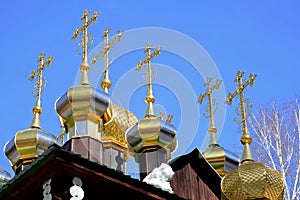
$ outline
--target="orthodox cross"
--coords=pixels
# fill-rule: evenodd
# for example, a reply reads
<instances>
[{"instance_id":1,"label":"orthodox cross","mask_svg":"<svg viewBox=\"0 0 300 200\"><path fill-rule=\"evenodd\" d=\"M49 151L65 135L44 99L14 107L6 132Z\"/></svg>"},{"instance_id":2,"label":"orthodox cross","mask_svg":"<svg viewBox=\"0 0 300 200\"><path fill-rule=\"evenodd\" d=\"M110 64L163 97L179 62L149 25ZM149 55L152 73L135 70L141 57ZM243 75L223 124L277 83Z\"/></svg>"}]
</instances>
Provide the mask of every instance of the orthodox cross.
<instances>
[{"instance_id":1,"label":"orthodox cross","mask_svg":"<svg viewBox=\"0 0 300 200\"><path fill-rule=\"evenodd\" d=\"M52 56L48 56L47 60L44 63L45 54L43 53L41 53L37 61L38 61L39 65L36 71L33 70L29 77L30 82L31 81L34 81L35 77L37 77L37 81L34 87L36 91L36 93L33 92L33 96L36 98L36 102L34 107L33 110L34 116L35 116L33 121L31 125L31 127L35 127L40 128L40 123L39 116L42 112L41 103L41 94L43 90L46 83L46 81L44 78L42 73L44 69L46 66L50 66L51 63L53 58Z\"/></svg>"},{"instance_id":2,"label":"orthodox cross","mask_svg":"<svg viewBox=\"0 0 300 200\"><path fill-rule=\"evenodd\" d=\"M119 42L121 37L123 33L123 31L118 30L118 32L109 42L108 34L111 29L106 28L102 36L104 39L104 46L102 50L98 54L94 56L91 62L92 65L94 65L98 59L104 55L104 79L101 83L101 85L105 92L108 93L108 89L110 88L111 84L108 73L109 66L108 55L110 49L114 43Z\"/></svg>"},{"instance_id":3,"label":"orthodox cross","mask_svg":"<svg viewBox=\"0 0 300 200\"><path fill-rule=\"evenodd\" d=\"M87 33L87 29L92 22L94 22L95 23L99 14L98 12L94 12L91 18L89 20L88 17L89 13L90 15L90 11L86 10L85 10L83 15L81 18L81 19L83 22L83 24L81 28L75 30L75 31L73 34L72 39L76 40L79 34L83 32L83 36L79 45L82 49L82 52L77 52L81 55L83 55L82 63L80 66L80 70L82 71L83 75L82 74L81 84L89 84L89 82L87 76L87 72L88 72L90 67L89 66L87 60L87 52L91 46L93 41L93 39L90 34Z\"/></svg>"},{"instance_id":4,"label":"orthodox cross","mask_svg":"<svg viewBox=\"0 0 300 200\"><path fill-rule=\"evenodd\" d=\"M252 72L249 76L249 78L244 84L242 78L244 74L244 72L238 71L235 80L233 81L238 83L238 85L236 90L233 94L229 93L227 98L226 101L230 106L234 97L239 96L240 98L239 106L236 111L237 115L241 116L241 121L237 121L235 117L234 121L239 124L242 124L242 133L241 142L245 147L243 152L242 161L244 160L251 159L252 161L252 157L251 152L249 146L252 141L252 139L248 131L246 121L249 117L251 113L251 109L253 105L249 105L249 99L245 100L244 97L243 93L245 88L250 85L251 86L253 86L254 81L257 76L256 74L252 74ZM247 115L246 113L246 107L250 109Z\"/></svg>"},{"instance_id":5,"label":"orthodox cross","mask_svg":"<svg viewBox=\"0 0 300 200\"><path fill-rule=\"evenodd\" d=\"M251 109L252 105L250 105L250 110L248 114L246 114L246 109L245 102L247 105L247 107L249 107L248 105L249 101L244 99L243 91L248 85L253 86L254 81L257 76L256 74L250 74L249 78L244 84L242 78L244 74L244 72L238 71L238 72L234 81L238 83L238 86L235 92L232 94L229 92L226 102L226 104L227 102L230 106L232 102L232 99L238 95L239 95L240 99L239 97L240 103L239 101L239 106L237 114L240 116L241 116L241 121L237 121L235 117L235 119L236 123L241 124L242 124L242 132L243 134L247 134L248 132L246 123L246 119L250 116L251 112Z\"/></svg>"},{"instance_id":6,"label":"orthodox cross","mask_svg":"<svg viewBox=\"0 0 300 200\"><path fill-rule=\"evenodd\" d=\"M210 119L210 125L208 129L208 132L211 134L210 139L210 145L213 145L218 144L216 139L215 134L217 131L217 130L214 124L213 114L214 114L217 108L217 105L214 110L213 105L214 107L213 102L212 94L213 90L218 89L222 81L220 80L216 80L215 85L211 86L211 84L212 78L207 78L206 82L205 82L204 86L207 86L207 89L205 93L204 94L200 94L198 101L198 103L202 104L203 101L206 96L208 99L208 105L206 109L209 113L209 115L207 116L203 116Z\"/></svg>"},{"instance_id":7,"label":"orthodox cross","mask_svg":"<svg viewBox=\"0 0 300 200\"><path fill-rule=\"evenodd\" d=\"M145 47L144 53L146 53L146 57L144 61L139 61L136 70L139 72L144 65L147 65L147 69L146 74L147 72L148 90L148 94L145 99L147 103L152 103L156 100L155 99L152 93L152 76L153 76L151 67L150 62L154 57L154 56L158 56L160 52L161 48L160 47L156 47L156 49L151 54L151 45L149 44Z\"/></svg>"}]
</instances>

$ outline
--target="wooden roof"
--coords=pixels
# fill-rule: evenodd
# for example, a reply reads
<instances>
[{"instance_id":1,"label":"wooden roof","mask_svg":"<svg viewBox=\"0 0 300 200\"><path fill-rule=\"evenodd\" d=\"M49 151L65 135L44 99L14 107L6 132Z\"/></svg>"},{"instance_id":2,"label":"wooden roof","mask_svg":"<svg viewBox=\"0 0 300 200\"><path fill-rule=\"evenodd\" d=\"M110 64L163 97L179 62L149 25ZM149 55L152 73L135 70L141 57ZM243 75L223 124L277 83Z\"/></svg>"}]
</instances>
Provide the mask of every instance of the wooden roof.
<instances>
[{"instance_id":1,"label":"wooden roof","mask_svg":"<svg viewBox=\"0 0 300 200\"><path fill-rule=\"evenodd\" d=\"M84 199L99 199L99 196L108 196L112 199L116 199L121 196L126 199L130 198L147 200L158 199L219 199L221 194L220 187L221 178L218 174L208 163L196 148L190 153L176 158L169 163L175 173L170 182L174 192L173 194L167 192L117 171L104 166L66 150L57 145L52 145L44 153L17 175L1 188L0 193L0 199L6 200L23 199L43 199L43 185L47 180L51 179L51 189L52 199L62 200L71 198L69 190L73 186L72 179L75 177L81 178L83 184L82 187L85 196Z\"/></svg>"},{"instance_id":2,"label":"wooden roof","mask_svg":"<svg viewBox=\"0 0 300 200\"><path fill-rule=\"evenodd\" d=\"M42 185L51 178L51 192L53 200L58 199L56 200L70 199L71 196L69 190L72 185L73 187L72 179L75 177L81 178L83 184L82 188L84 191L84 199L99 199L100 196L107 196L111 199L116 199L120 197L127 198L151 200L154 199L184 199L174 194L169 193L146 183L140 181L122 173L90 161L89 160L65 150L56 145L53 145L41 156L28 166L0 189L0 199L6 200L23 199L43 199L43 190Z\"/></svg>"}]
</instances>

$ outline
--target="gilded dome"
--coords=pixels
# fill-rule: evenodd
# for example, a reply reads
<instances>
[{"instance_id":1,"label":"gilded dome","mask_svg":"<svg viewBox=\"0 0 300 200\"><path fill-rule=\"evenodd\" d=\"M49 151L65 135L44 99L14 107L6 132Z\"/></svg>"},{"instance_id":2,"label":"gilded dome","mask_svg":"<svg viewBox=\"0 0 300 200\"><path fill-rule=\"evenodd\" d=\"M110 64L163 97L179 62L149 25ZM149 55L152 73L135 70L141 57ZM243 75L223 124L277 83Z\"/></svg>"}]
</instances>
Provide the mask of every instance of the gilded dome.
<instances>
[{"instance_id":1,"label":"gilded dome","mask_svg":"<svg viewBox=\"0 0 300 200\"><path fill-rule=\"evenodd\" d=\"M110 101L109 95L89 85L78 85L80 86L75 86L70 88L64 95L57 100L56 104L56 108L58 112L58 113L63 119L67 120L71 117L73 113L77 111L80 112L86 112L93 111L97 114L102 115L106 110Z\"/></svg>"},{"instance_id":2,"label":"gilded dome","mask_svg":"<svg viewBox=\"0 0 300 200\"><path fill-rule=\"evenodd\" d=\"M69 132L69 137L78 136L88 135L92 133L95 134L90 136L99 139L96 135L98 129L98 125L100 118L107 109L110 102L110 98L108 94L99 90L95 88L90 85L80 85L69 88L68 91L57 100L55 105L57 113L63 120L68 132Z\"/></svg>"},{"instance_id":3,"label":"gilded dome","mask_svg":"<svg viewBox=\"0 0 300 200\"><path fill-rule=\"evenodd\" d=\"M205 158L216 171L222 176L230 172L234 169L239 165L239 160L238 156L222 147L217 144L212 144L207 147L203 153L202 153Z\"/></svg>"},{"instance_id":4,"label":"gilded dome","mask_svg":"<svg viewBox=\"0 0 300 200\"><path fill-rule=\"evenodd\" d=\"M109 107L109 112L112 113L110 117L109 121L104 124L104 129L101 135L101 141L105 143L106 146L108 142L112 142L116 144L117 146L122 147L125 149L128 149L127 140L126 142L125 136L126 130L133 126L138 121L135 115L131 112L122 107L119 106L113 103L111 103L111 107Z\"/></svg>"},{"instance_id":5,"label":"gilded dome","mask_svg":"<svg viewBox=\"0 0 300 200\"><path fill-rule=\"evenodd\" d=\"M56 142L56 138L54 135L50 134L39 128L30 127L32 128L18 131L15 135L10 141L5 144L4 148L4 152L11 164L14 171L16 171L21 168L22 164L24 166L30 163L45 151L48 147Z\"/></svg>"},{"instance_id":6,"label":"gilded dome","mask_svg":"<svg viewBox=\"0 0 300 200\"><path fill-rule=\"evenodd\" d=\"M175 150L177 146L176 131L175 127L172 124L162 120L158 117L151 116L147 116L141 119L132 127L126 132L126 139L131 149L136 153L140 153L151 150L154 150L162 148L167 148L171 152Z\"/></svg>"},{"instance_id":7,"label":"gilded dome","mask_svg":"<svg viewBox=\"0 0 300 200\"><path fill-rule=\"evenodd\" d=\"M221 182L222 195L222 199L232 199L236 200L255 199L283 200L284 188L284 181L281 174L277 171L261 163L249 160L250 161L245 161L237 168L230 173L224 176Z\"/></svg>"},{"instance_id":8,"label":"gilded dome","mask_svg":"<svg viewBox=\"0 0 300 200\"><path fill-rule=\"evenodd\" d=\"M25 166L29 164L45 151L48 147L56 142L56 137L53 135L45 131L41 128L40 119L40 115L42 114L41 101L41 94L44 88L45 84L45 80L42 72L46 66L49 66L53 58L52 56L49 56L47 60L44 63L45 54L41 53L38 60L39 64L38 69L32 72L29 78L30 81L34 81L35 78L38 81L35 85L36 93L33 93L36 100L35 105L32 110L34 116L31 124L28 129L18 131L15 135L10 141L5 144L4 151L5 154L8 158L14 171L17 173L22 170Z\"/></svg>"}]
</instances>

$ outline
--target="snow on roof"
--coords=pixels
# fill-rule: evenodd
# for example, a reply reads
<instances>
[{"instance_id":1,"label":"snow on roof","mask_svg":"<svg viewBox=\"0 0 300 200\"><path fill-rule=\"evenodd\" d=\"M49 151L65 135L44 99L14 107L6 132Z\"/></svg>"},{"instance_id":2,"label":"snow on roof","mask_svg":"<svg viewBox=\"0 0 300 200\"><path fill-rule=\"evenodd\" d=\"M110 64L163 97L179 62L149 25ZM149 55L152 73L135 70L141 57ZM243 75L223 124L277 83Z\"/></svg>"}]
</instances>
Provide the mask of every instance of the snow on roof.
<instances>
[{"instance_id":1,"label":"snow on roof","mask_svg":"<svg viewBox=\"0 0 300 200\"><path fill-rule=\"evenodd\" d=\"M156 168L143 179L143 182L145 182L154 186L170 193L173 193L173 191L171 187L169 182L173 175L175 174L172 169L168 164L164 163L163 163L158 167Z\"/></svg>"}]
</instances>

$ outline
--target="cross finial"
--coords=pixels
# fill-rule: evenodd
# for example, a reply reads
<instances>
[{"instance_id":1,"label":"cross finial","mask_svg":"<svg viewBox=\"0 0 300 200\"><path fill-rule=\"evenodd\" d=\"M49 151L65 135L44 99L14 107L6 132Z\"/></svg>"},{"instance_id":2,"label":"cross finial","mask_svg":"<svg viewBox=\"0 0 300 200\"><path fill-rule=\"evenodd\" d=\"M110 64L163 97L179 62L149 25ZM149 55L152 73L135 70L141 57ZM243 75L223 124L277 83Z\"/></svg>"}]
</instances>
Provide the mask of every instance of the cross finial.
<instances>
[{"instance_id":1,"label":"cross finial","mask_svg":"<svg viewBox=\"0 0 300 200\"><path fill-rule=\"evenodd\" d=\"M41 53L37 61L38 61L39 64L36 71L33 70L29 77L29 80L32 81L37 77L37 81L34 87L36 91L36 93L33 92L33 96L36 98L36 102L34 107L33 108L34 119L33 120L30 127L41 128L40 124L40 120L39 116L42 112L41 103L41 94L43 90L46 83L46 81L44 78L42 73L44 69L46 66L50 66L51 63L53 58L52 56L48 56L47 60L44 63L45 54L43 53Z\"/></svg>"},{"instance_id":2,"label":"cross finial","mask_svg":"<svg viewBox=\"0 0 300 200\"><path fill-rule=\"evenodd\" d=\"M158 56L160 52L161 48L160 47L156 47L156 49L151 54L151 45L149 44L147 44L146 49L145 47L144 53L146 53L146 58L141 62L140 60L138 63L136 69L139 72L144 65L147 65L146 77L148 89L147 95L145 99L145 100L148 105L147 111L146 112L146 116L155 116L154 110L153 108L153 104L155 100L155 99L152 93L152 78L153 74L150 63L154 56Z\"/></svg>"},{"instance_id":3,"label":"cross finial","mask_svg":"<svg viewBox=\"0 0 300 200\"><path fill-rule=\"evenodd\" d=\"M101 87L103 88L106 93L108 93L108 90L111 86L111 82L109 79L109 72L108 74L109 67L110 65L108 60L109 60L108 56L110 48L111 48L114 43L119 42L121 37L123 33L123 31L118 30L118 33L109 41L108 33L109 33L111 29L110 28L106 28L102 36L104 39L104 46L102 50L96 55L93 58L91 63L92 63L93 66L97 61L100 58L104 55L104 78L101 83Z\"/></svg>"},{"instance_id":4,"label":"cross finial","mask_svg":"<svg viewBox=\"0 0 300 200\"><path fill-rule=\"evenodd\" d=\"M239 124L242 124L242 133L241 142L245 147L243 154L242 161L247 160L252 160L252 157L251 152L249 146L252 141L252 139L248 131L247 126L246 120L247 120L251 113L251 109L253 105L249 105L249 100L245 100L244 97L243 93L245 88L250 85L251 86L253 86L254 81L257 76L256 74L252 74L252 72L249 76L249 78L247 81L243 83L242 77L243 79L244 72L238 71L236 76L234 82L237 82L238 85L236 90L233 94L229 93L227 98L226 101L230 106L234 97L239 96L239 106L237 110L237 114L241 117L241 121L237 121L235 117L234 121ZM249 107L250 109L248 114L246 114L246 107Z\"/></svg>"},{"instance_id":5,"label":"cross finial","mask_svg":"<svg viewBox=\"0 0 300 200\"><path fill-rule=\"evenodd\" d=\"M145 49L144 52L146 53L146 57L143 62L139 61L136 70L139 72L144 65L147 65L147 72L146 70L147 75L147 79L148 83L147 82L148 88L148 94L145 99L146 103L150 104L149 103L151 102L152 104L155 100L155 99L152 93L152 76L153 76L151 67L150 62L154 57L154 56L158 56L160 52L161 48L160 47L156 47L156 49L151 54L151 46L152 45L148 44Z\"/></svg>"},{"instance_id":6,"label":"cross finial","mask_svg":"<svg viewBox=\"0 0 300 200\"><path fill-rule=\"evenodd\" d=\"M78 52L79 54L83 56L82 62L80 66L80 69L82 73L81 84L84 85L88 85L89 83L87 72L89 71L90 67L87 61L87 52L91 46L93 41L93 39L90 34L87 33L87 29L92 22L94 22L95 23L99 14L98 12L94 12L91 18L89 20L88 17L89 13L90 15L90 11L86 10L85 10L83 15L81 18L81 19L83 22L83 24L81 28L80 29L76 29L72 37L72 39L76 40L79 34L83 32L83 36L79 45L82 49L82 52Z\"/></svg>"},{"instance_id":7,"label":"cross finial","mask_svg":"<svg viewBox=\"0 0 300 200\"><path fill-rule=\"evenodd\" d=\"M202 104L203 101L206 96L208 99L208 104L206 109L209 113L209 115L207 116L205 115L203 116L210 119L210 125L208 129L208 131L210 134L210 144L208 145L217 145L218 143L215 134L217 131L217 129L214 124L213 114L214 114L217 108L217 104L214 109L213 106L213 101L212 94L213 90L218 89L222 81L220 80L216 80L215 85L211 86L210 83L211 85L212 78L207 78L206 82L205 82L204 86L207 86L207 89L205 93L204 94L200 94L198 101L198 103Z\"/></svg>"}]
</instances>

